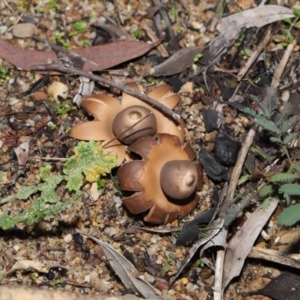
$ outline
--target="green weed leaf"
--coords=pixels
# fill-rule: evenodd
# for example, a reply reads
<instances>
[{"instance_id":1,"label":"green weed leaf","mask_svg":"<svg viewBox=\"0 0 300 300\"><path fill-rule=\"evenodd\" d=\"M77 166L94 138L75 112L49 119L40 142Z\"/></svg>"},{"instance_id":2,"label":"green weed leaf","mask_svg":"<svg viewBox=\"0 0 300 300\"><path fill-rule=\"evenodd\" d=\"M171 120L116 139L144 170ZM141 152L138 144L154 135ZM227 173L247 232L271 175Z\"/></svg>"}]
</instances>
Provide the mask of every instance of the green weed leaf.
<instances>
[{"instance_id":1,"label":"green weed leaf","mask_svg":"<svg viewBox=\"0 0 300 300\"><path fill-rule=\"evenodd\" d=\"M286 145L288 144L295 138L299 135L298 132L294 132L289 134L283 139L283 143Z\"/></svg>"},{"instance_id":2,"label":"green weed leaf","mask_svg":"<svg viewBox=\"0 0 300 300\"><path fill-rule=\"evenodd\" d=\"M280 131L280 134L285 134L289 129L293 128L293 127L297 121L297 118L293 116L294 117L291 117L283 122L279 127Z\"/></svg>"},{"instance_id":3,"label":"green weed leaf","mask_svg":"<svg viewBox=\"0 0 300 300\"><path fill-rule=\"evenodd\" d=\"M300 184L293 183L295 184L289 183L291 184L285 184L280 187L278 191L280 193L281 193L289 195L300 195Z\"/></svg>"},{"instance_id":4,"label":"green weed leaf","mask_svg":"<svg viewBox=\"0 0 300 300\"><path fill-rule=\"evenodd\" d=\"M274 188L272 185L266 185L260 189L259 191L259 195L262 199L263 198L269 195L273 192Z\"/></svg>"},{"instance_id":5,"label":"green weed leaf","mask_svg":"<svg viewBox=\"0 0 300 300\"><path fill-rule=\"evenodd\" d=\"M293 205L283 210L281 214L279 215L278 220L279 224L286 226L291 226L298 222L300 219L300 203Z\"/></svg>"},{"instance_id":6,"label":"green weed leaf","mask_svg":"<svg viewBox=\"0 0 300 300\"><path fill-rule=\"evenodd\" d=\"M299 174L300 172L300 165L293 165L293 167Z\"/></svg>"},{"instance_id":7,"label":"green weed leaf","mask_svg":"<svg viewBox=\"0 0 300 300\"><path fill-rule=\"evenodd\" d=\"M20 213L13 215L4 214L0 214L0 227L4 230L10 229L19 223L25 223L29 225L33 224L37 222L42 218L53 215L62 211L66 209L66 207L75 201L79 197L80 193L76 192L72 197L65 201L60 201L54 204L55 205L50 205L46 203L41 199L36 200L31 206L30 208Z\"/></svg>"},{"instance_id":8,"label":"green weed leaf","mask_svg":"<svg viewBox=\"0 0 300 300\"><path fill-rule=\"evenodd\" d=\"M271 197L268 197L265 199L264 200L260 206L261 209L267 209L270 205L271 201Z\"/></svg>"},{"instance_id":9,"label":"green weed leaf","mask_svg":"<svg viewBox=\"0 0 300 300\"><path fill-rule=\"evenodd\" d=\"M270 137L270 141L274 143L276 143L280 145L283 145L283 142L281 141L282 140L276 137Z\"/></svg>"},{"instance_id":10,"label":"green weed leaf","mask_svg":"<svg viewBox=\"0 0 300 300\"><path fill-rule=\"evenodd\" d=\"M100 145L100 144L94 141L87 142L80 142L74 150L75 151L75 155L69 158L67 162L65 163L63 171L67 175L69 179L67 185L68 190L73 191L79 190L83 183L83 173L85 176L87 181L91 182L95 182L100 176L110 172L111 169L116 166L116 155L105 151Z\"/></svg>"},{"instance_id":11,"label":"green weed leaf","mask_svg":"<svg viewBox=\"0 0 300 300\"><path fill-rule=\"evenodd\" d=\"M256 119L256 123L264 129L276 134L279 134L280 132L276 125L273 121L269 120L268 120L261 115L257 114Z\"/></svg>"},{"instance_id":12,"label":"green weed leaf","mask_svg":"<svg viewBox=\"0 0 300 300\"><path fill-rule=\"evenodd\" d=\"M281 174L277 174L271 177L270 180L275 183L289 182L294 181L300 178L300 176L298 174L282 173Z\"/></svg>"}]
</instances>

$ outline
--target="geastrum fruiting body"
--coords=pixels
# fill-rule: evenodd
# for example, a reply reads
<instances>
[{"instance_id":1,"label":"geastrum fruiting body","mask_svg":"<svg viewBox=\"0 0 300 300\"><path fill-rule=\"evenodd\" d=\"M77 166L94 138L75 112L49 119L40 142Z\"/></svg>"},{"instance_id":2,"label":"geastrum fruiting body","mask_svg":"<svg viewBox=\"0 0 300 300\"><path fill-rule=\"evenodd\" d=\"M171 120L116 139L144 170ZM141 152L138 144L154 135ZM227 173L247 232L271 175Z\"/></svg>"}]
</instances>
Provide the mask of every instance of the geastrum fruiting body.
<instances>
[{"instance_id":1,"label":"geastrum fruiting body","mask_svg":"<svg viewBox=\"0 0 300 300\"><path fill-rule=\"evenodd\" d=\"M165 224L174 220L186 216L197 205L199 198L196 191L201 190L203 183L203 178L201 166L193 161L196 156L193 150L187 143L182 144L177 136L166 134L157 134L153 136L147 136L139 139L129 146L128 149L142 158L138 160L133 160L122 165L119 169L117 173L120 188L125 191L134 192L129 196L122 197L123 203L130 212L134 214L138 214L148 211L143 221L155 224Z\"/></svg>"},{"instance_id":2,"label":"geastrum fruiting body","mask_svg":"<svg viewBox=\"0 0 300 300\"><path fill-rule=\"evenodd\" d=\"M80 106L93 115L96 120L80 124L72 128L69 134L72 137L82 140L90 140L103 141L103 145L110 141L113 141L104 147L109 151L113 151L117 153L117 164L119 165L124 161L125 155L125 144L130 144L139 138L148 135L152 135L156 133L168 133L178 136L182 142L184 138L184 126L182 121L177 124L162 113L144 102L130 95L123 93L121 103L117 99L105 94L94 94L85 98ZM172 110L180 100L179 95L171 93L171 87L167 85L162 85L152 90L148 95L152 98L162 103ZM140 92L142 92L137 83L128 83L128 85Z\"/></svg>"}]
</instances>

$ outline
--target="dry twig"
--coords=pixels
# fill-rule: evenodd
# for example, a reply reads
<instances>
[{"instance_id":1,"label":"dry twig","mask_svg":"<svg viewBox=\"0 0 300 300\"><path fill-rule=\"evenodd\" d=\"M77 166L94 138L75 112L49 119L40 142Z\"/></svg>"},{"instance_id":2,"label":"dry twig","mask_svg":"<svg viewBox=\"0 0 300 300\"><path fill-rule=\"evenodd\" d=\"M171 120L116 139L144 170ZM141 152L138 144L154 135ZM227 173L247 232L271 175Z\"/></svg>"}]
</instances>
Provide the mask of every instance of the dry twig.
<instances>
[{"instance_id":1,"label":"dry twig","mask_svg":"<svg viewBox=\"0 0 300 300\"><path fill-rule=\"evenodd\" d=\"M118 89L126 93L142 100L153 107L159 110L167 116L171 118L176 121L180 120L180 116L167 107L161 103L153 99L146 95L141 93L126 85L115 82L100 76L71 67L67 67L60 63L50 63L52 64L41 65L37 65L32 67L32 71L56 71L62 73L82 76L101 83Z\"/></svg>"}]
</instances>

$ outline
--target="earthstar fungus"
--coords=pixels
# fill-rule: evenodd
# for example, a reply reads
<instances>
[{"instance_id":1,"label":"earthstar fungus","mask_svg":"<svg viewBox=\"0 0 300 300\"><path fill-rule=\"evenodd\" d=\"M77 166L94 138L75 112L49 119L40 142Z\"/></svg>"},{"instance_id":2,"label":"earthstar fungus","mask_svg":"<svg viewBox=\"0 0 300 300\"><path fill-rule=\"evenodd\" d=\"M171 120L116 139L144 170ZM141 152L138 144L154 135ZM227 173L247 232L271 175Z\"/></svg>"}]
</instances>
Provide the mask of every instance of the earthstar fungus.
<instances>
[{"instance_id":1,"label":"earthstar fungus","mask_svg":"<svg viewBox=\"0 0 300 300\"><path fill-rule=\"evenodd\" d=\"M181 218L185 216L197 205L199 198L196 191L201 190L203 183L203 178L201 166L197 163L193 162L196 156L193 150L187 143L182 144L177 136L166 134L155 134L157 135L142 137L128 147L130 151L140 156L141 160L133 160L122 165L119 169L117 173L120 188L125 191L134 192L129 196L122 197L123 203L131 213L136 214L142 213L148 211L144 218L144 221L155 224L165 224L173 221L177 218Z\"/></svg>"},{"instance_id":2,"label":"earthstar fungus","mask_svg":"<svg viewBox=\"0 0 300 300\"><path fill-rule=\"evenodd\" d=\"M80 124L72 128L69 134L71 137L82 140L91 140L102 141L102 143L108 151L112 151L117 153L117 164L121 165L125 158L125 144L129 144L141 137L147 135L152 135L156 133L167 133L175 135L179 137L180 141L184 141L184 125L182 121L177 124L162 113L144 102L130 95L123 93L121 103L117 99L105 94L93 94L85 98L81 103L81 107L94 116L95 120ZM171 87L168 85L162 85L149 92L148 96L172 109L177 105L180 100L180 96L171 92ZM142 92L138 85L132 82L127 84L138 91ZM133 124L137 124L129 129Z\"/></svg>"}]
</instances>

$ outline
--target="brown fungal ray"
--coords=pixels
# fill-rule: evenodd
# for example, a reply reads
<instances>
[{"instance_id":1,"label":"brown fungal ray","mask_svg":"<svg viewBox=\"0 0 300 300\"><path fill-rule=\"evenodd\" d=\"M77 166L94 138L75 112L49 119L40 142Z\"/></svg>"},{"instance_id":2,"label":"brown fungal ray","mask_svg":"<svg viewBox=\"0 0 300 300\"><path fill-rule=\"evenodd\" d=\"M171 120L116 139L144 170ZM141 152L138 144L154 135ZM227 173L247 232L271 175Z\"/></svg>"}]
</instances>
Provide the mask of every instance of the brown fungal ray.
<instances>
[{"instance_id":1,"label":"brown fungal ray","mask_svg":"<svg viewBox=\"0 0 300 300\"><path fill-rule=\"evenodd\" d=\"M137 160L127 163L120 167L117 173L121 189L123 185L128 190L137 192L129 196L123 198L123 202L130 212L134 213L138 212L144 212L150 209L144 220L151 223L158 224L163 224L174 221L178 217L184 217L197 205L199 198L196 193L196 189L201 187L199 184L200 181L198 177L202 175L200 166L198 167L190 160L191 152L189 148L185 151L186 146L181 144L177 136L166 134L157 134L152 137L144 137L138 140L129 147L130 150L141 156L142 160ZM160 176L169 176L167 171L167 175L161 172L165 165L173 161L180 161L179 165L185 165L190 167L192 171L193 182L189 190L179 199L177 194L178 190L170 197L164 192L160 183L168 180ZM138 181L128 183L129 180Z\"/></svg>"}]
</instances>

